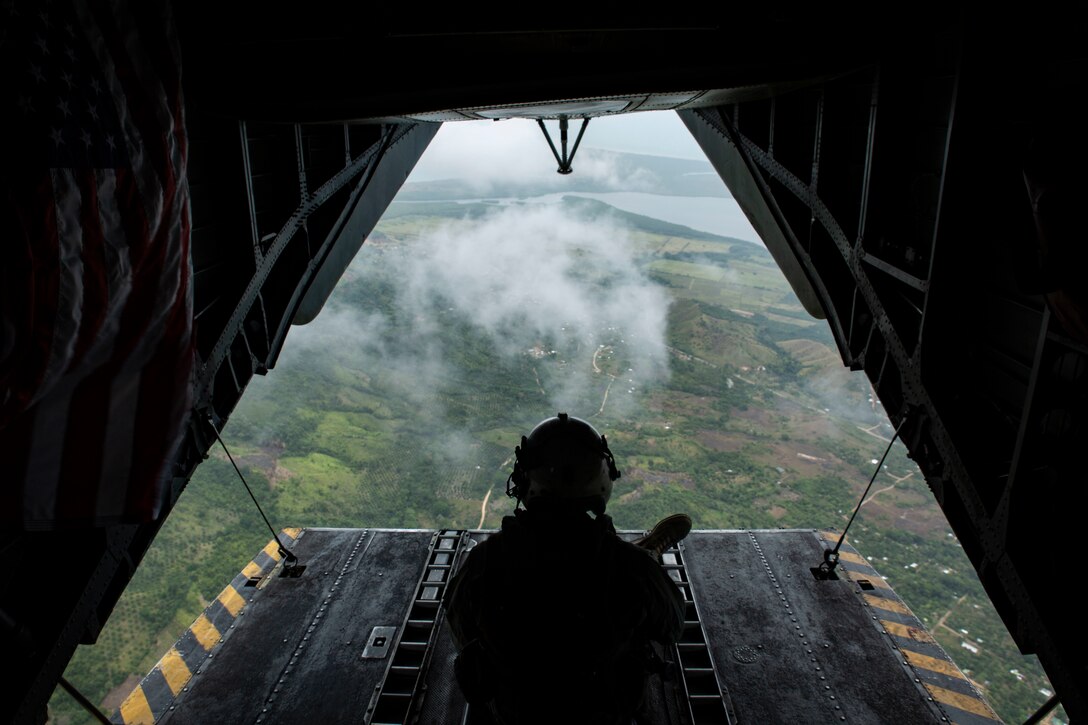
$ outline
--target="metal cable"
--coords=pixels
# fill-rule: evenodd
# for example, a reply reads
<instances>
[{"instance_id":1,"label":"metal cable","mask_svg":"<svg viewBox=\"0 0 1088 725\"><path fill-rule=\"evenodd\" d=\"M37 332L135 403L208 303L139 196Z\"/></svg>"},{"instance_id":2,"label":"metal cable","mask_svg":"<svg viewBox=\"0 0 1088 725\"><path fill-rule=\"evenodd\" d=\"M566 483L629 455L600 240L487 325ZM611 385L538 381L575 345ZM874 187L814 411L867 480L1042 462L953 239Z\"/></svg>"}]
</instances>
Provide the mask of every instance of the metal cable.
<instances>
[{"instance_id":1,"label":"metal cable","mask_svg":"<svg viewBox=\"0 0 1088 725\"><path fill-rule=\"evenodd\" d=\"M110 720L88 699L76 688L62 676L58 682L64 690L93 717L100 722L106 725L111 725Z\"/></svg>"},{"instance_id":2,"label":"metal cable","mask_svg":"<svg viewBox=\"0 0 1088 725\"><path fill-rule=\"evenodd\" d=\"M860 510L895 441L898 439L900 431L907 421L907 416L904 416L897 427L883 454L878 462L869 482L834 548L825 550L824 555L824 562L820 564L819 569L823 571L826 576L830 576L838 564L839 550L845 540L848 531Z\"/></svg>"},{"instance_id":3,"label":"metal cable","mask_svg":"<svg viewBox=\"0 0 1088 725\"><path fill-rule=\"evenodd\" d=\"M1050 697L1037 711L1024 721L1024 725L1034 725L1040 722L1058 706L1059 702L1058 694Z\"/></svg>"},{"instance_id":4,"label":"metal cable","mask_svg":"<svg viewBox=\"0 0 1088 725\"><path fill-rule=\"evenodd\" d=\"M226 445L215 426L209 417L208 421L210 426L244 486L246 490L277 543L280 555L284 557L286 562L297 562L298 558L286 548L264 512L235 461L231 455Z\"/></svg>"}]
</instances>

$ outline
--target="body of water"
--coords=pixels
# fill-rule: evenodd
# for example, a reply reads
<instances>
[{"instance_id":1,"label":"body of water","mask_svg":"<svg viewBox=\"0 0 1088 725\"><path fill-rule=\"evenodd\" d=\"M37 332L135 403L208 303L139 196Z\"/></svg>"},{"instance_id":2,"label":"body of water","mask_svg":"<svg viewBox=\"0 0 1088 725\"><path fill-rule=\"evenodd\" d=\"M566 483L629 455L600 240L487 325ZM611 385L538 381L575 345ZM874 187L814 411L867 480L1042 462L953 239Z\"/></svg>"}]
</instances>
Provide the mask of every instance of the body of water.
<instances>
[{"instance_id":1,"label":"body of water","mask_svg":"<svg viewBox=\"0 0 1088 725\"><path fill-rule=\"evenodd\" d=\"M735 200L727 197L690 197L662 195L639 192L558 192L534 197L520 198L508 197L448 200L463 203L489 202L502 204L525 203L556 204L566 195L591 199L603 202L623 211L686 226L697 230L740 239L764 246L755 231Z\"/></svg>"},{"instance_id":2,"label":"body of water","mask_svg":"<svg viewBox=\"0 0 1088 725\"><path fill-rule=\"evenodd\" d=\"M538 197L528 200L556 203L564 196L577 196L601 201L626 212L633 213L672 223L684 225L694 229L762 244L757 234L735 200L727 197L691 197L660 195L639 192L563 192Z\"/></svg>"}]
</instances>

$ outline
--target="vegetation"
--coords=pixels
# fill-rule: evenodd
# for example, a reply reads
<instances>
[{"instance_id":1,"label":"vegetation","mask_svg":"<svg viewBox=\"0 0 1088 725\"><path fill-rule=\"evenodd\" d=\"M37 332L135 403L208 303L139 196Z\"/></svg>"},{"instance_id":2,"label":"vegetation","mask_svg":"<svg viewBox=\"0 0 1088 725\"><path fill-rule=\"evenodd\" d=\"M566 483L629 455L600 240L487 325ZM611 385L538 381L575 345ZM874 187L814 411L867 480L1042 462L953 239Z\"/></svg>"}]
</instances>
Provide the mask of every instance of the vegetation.
<instances>
[{"instance_id":1,"label":"vegetation","mask_svg":"<svg viewBox=\"0 0 1088 725\"><path fill-rule=\"evenodd\" d=\"M890 433L886 419L865 378L845 372L826 325L808 317L765 249L751 243L709 235L581 200L567 202L573 214L607 214L630 230L640 271L670 293L665 341L670 375L654 379L627 377L645 355L623 330L592 329L593 339L540 336L529 350L498 353L493 335L440 298L413 309L402 305L406 264L420 252L419 240L439 228L467 231L494 211L493 205L444 202L394 204L335 293L325 317L354 324L324 335L297 331L272 376L254 382L226 428L226 439L272 521L281 526L477 527L495 527L511 505L502 493L514 441L551 410L554 385L584 370L593 423L607 432L623 472L609 508L620 528L639 529L678 509L692 514L696 528L843 527ZM268 541L269 534L219 449L198 471L138 570L95 647L81 647L65 675L94 700L113 707L244 564ZM1036 661L1019 655L905 449L898 445L882 470L852 532L851 541L890 582L1008 721L1021 721L1047 698L1040 691L1051 688ZM88 721L62 692L51 703L55 722ZM588 283L608 286L586 265ZM427 322L428 336L411 334Z\"/></svg>"}]
</instances>

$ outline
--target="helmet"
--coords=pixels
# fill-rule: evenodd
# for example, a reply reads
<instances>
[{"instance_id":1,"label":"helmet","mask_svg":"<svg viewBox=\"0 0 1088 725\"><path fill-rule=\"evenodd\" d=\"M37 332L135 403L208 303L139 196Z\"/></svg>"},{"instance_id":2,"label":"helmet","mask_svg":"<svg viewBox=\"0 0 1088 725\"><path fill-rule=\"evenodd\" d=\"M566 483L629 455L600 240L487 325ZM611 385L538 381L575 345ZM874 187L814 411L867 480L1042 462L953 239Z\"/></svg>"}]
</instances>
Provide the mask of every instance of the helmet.
<instances>
[{"instance_id":1,"label":"helmet","mask_svg":"<svg viewBox=\"0 0 1088 725\"><path fill-rule=\"evenodd\" d=\"M560 413L555 417L547 419L538 424L527 437L522 437L521 445L515 448L516 463L508 481L507 494L528 506L547 500L579 505L586 504L584 509L602 513L611 494L613 482L621 476L605 438L586 421Z\"/></svg>"}]
</instances>

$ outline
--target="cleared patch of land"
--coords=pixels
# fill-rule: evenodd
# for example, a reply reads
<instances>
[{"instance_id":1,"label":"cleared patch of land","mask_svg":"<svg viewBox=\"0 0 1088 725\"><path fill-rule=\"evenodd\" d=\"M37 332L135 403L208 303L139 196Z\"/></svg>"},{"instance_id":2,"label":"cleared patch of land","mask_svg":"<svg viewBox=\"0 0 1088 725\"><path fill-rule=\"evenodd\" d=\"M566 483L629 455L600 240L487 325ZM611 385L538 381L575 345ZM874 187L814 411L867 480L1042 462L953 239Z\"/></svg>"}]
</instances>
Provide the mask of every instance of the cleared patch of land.
<instances>
[{"instance_id":1,"label":"cleared patch of land","mask_svg":"<svg viewBox=\"0 0 1088 725\"><path fill-rule=\"evenodd\" d=\"M539 339L516 353L499 352L469 319L446 304L410 313L397 304L398 292L414 280L396 276L430 233L470 234L496 205L437 202L391 208L334 294L329 308L356 323L302 356L285 355L269 379L254 382L225 430L226 439L270 517L278 526L496 527L513 502L502 496L514 446L536 421L553 413L550 393L578 375L585 379L585 413L607 435L623 474L608 508L620 528L645 529L667 514L685 510L698 528L842 527L857 503L890 434L865 378L844 369L826 324L807 317L768 253L756 245L700 234L635 215L614 215L635 241L639 271L669 293L666 353L669 375L642 385L631 371L642 344L625 330L594 330L590 339ZM112 707L270 537L224 456L215 450L183 494L95 646L80 648L66 675L93 698ZM1045 699L1038 691L1049 686L1036 662L1019 656L913 462L898 444L879 473L851 534L851 541L877 567L1010 721L1022 720ZM85 722L85 718L63 698L53 700L57 722ZM609 214L605 205L580 201L571 206L580 213ZM441 365L425 366L429 346L442 350Z\"/></svg>"}]
</instances>

